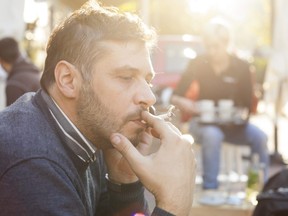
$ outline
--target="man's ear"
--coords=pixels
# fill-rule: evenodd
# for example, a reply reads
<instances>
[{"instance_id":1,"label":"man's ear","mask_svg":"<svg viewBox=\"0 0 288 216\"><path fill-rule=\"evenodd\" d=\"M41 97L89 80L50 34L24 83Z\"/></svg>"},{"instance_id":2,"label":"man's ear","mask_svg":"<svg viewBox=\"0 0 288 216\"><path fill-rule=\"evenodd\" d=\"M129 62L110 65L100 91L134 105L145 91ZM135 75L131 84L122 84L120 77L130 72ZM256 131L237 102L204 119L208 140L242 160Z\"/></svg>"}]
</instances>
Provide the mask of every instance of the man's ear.
<instances>
[{"instance_id":1,"label":"man's ear","mask_svg":"<svg viewBox=\"0 0 288 216\"><path fill-rule=\"evenodd\" d=\"M77 97L80 88L81 82L81 76L74 65L66 61L62 60L57 63L57 64L54 71L55 79L56 84L60 92L65 96L69 98L73 98Z\"/></svg>"}]
</instances>

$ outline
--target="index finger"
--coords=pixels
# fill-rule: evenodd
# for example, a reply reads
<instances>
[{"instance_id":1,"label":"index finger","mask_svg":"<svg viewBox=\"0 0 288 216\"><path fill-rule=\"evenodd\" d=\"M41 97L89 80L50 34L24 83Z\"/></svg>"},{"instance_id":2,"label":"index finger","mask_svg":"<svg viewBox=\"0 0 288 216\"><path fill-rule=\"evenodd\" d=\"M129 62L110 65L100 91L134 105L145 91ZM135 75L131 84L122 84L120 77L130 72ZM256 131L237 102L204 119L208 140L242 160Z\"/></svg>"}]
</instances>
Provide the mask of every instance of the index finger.
<instances>
[{"instance_id":1,"label":"index finger","mask_svg":"<svg viewBox=\"0 0 288 216\"><path fill-rule=\"evenodd\" d=\"M150 127L158 134L159 134L159 138L161 139L169 137L173 134L177 134L167 122L161 118L153 115L147 112L148 111L143 111L141 114L142 118L147 124Z\"/></svg>"}]
</instances>

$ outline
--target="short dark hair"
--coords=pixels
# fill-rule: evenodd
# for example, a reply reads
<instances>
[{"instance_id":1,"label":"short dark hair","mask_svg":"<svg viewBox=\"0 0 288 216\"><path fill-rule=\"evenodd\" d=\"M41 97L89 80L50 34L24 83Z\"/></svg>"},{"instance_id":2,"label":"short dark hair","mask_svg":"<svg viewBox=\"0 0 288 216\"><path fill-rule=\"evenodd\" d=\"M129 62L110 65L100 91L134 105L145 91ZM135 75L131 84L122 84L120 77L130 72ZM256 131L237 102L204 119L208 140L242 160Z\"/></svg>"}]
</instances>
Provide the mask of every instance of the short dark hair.
<instances>
[{"instance_id":1,"label":"short dark hair","mask_svg":"<svg viewBox=\"0 0 288 216\"><path fill-rule=\"evenodd\" d=\"M41 85L43 89L47 91L48 87L55 82L54 71L57 64L60 60L65 60L74 65L78 68L84 80L88 80L91 75L92 67L99 58L105 51L101 45L103 41L126 41L131 40L143 42L146 46L155 45L156 39L156 34L154 30L146 26L137 15L129 13L120 12L116 7L102 7L95 1L88 1L79 9L75 11L59 25L52 33L49 39L46 51L47 55L45 62L43 74L41 80Z\"/></svg>"},{"instance_id":2,"label":"short dark hair","mask_svg":"<svg viewBox=\"0 0 288 216\"><path fill-rule=\"evenodd\" d=\"M14 63L19 56L20 55L20 51L19 48L18 43L14 38L10 37L5 37L0 40L0 59L8 63Z\"/></svg>"}]
</instances>

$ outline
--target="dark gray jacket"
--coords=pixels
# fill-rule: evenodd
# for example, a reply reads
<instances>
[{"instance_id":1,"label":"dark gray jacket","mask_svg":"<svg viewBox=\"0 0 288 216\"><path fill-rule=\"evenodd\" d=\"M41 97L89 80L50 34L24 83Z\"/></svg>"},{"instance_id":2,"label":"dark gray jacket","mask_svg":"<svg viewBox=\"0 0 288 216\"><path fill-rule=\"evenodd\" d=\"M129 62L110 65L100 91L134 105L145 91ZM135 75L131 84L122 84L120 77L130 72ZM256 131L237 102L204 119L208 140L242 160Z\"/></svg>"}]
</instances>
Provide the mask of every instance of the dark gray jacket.
<instances>
[{"instance_id":1,"label":"dark gray jacket","mask_svg":"<svg viewBox=\"0 0 288 216\"><path fill-rule=\"evenodd\" d=\"M0 114L0 211L1 216L41 216L45 215L74 216L111 216L115 215L120 216L126 216L134 215L135 212L143 212L147 215L147 206L144 196L144 190L143 186L134 187L124 192L119 192L107 190L105 177L106 171L102 151L97 149L96 161L88 163L84 162L72 152L61 138L60 134L61 132L51 115L42 97L40 89L34 96L34 93L28 93L19 98L15 103L3 110ZM170 214L160 209L156 208L151 215L164 216Z\"/></svg>"},{"instance_id":2,"label":"dark gray jacket","mask_svg":"<svg viewBox=\"0 0 288 216\"><path fill-rule=\"evenodd\" d=\"M8 106L14 102L21 96L25 93L28 92L36 92L40 87L40 72L38 68L26 59L24 57L20 56L14 63L10 72L7 78L6 89L6 105Z\"/></svg>"}]
</instances>

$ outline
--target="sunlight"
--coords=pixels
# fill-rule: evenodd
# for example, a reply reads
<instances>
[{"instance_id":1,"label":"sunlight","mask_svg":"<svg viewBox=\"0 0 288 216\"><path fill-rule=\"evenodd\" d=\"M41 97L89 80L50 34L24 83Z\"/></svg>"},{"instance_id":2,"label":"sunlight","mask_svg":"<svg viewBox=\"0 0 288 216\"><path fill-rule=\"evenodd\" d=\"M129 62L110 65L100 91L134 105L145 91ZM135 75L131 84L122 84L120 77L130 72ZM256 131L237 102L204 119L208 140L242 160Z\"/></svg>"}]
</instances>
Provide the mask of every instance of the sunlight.
<instances>
[{"instance_id":1,"label":"sunlight","mask_svg":"<svg viewBox=\"0 0 288 216\"><path fill-rule=\"evenodd\" d=\"M192 59L196 58L197 54L196 51L191 48L188 47L183 50L183 55L187 58Z\"/></svg>"},{"instance_id":2,"label":"sunlight","mask_svg":"<svg viewBox=\"0 0 288 216\"><path fill-rule=\"evenodd\" d=\"M25 23L32 23L36 21L37 19L37 25L42 26L46 26L48 23L48 3L45 1L35 2L35 0L25 0L24 11L24 15L23 15Z\"/></svg>"},{"instance_id":3,"label":"sunlight","mask_svg":"<svg viewBox=\"0 0 288 216\"><path fill-rule=\"evenodd\" d=\"M210 11L216 11L223 14L227 14L232 16L236 18L237 19L243 19L247 13L247 9L251 3L249 0L234 1L228 0L191 0L189 1L189 5L191 12L193 12L203 14L207 13Z\"/></svg>"},{"instance_id":4,"label":"sunlight","mask_svg":"<svg viewBox=\"0 0 288 216\"><path fill-rule=\"evenodd\" d=\"M286 117L288 117L288 102L286 102L283 109L283 112Z\"/></svg>"},{"instance_id":5,"label":"sunlight","mask_svg":"<svg viewBox=\"0 0 288 216\"><path fill-rule=\"evenodd\" d=\"M32 31L34 32L28 31L25 33L25 37L29 40L34 40L38 42L43 43L47 40L47 34L45 30L45 29L48 25L49 21L49 6L47 1L46 1L25 0L24 11L23 17L25 23L35 23L37 27Z\"/></svg>"},{"instance_id":6,"label":"sunlight","mask_svg":"<svg viewBox=\"0 0 288 216\"><path fill-rule=\"evenodd\" d=\"M37 15L35 9L35 4L34 0L25 0L24 11L24 19L25 23L32 23L37 19Z\"/></svg>"},{"instance_id":7,"label":"sunlight","mask_svg":"<svg viewBox=\"0 0 288 216\"><path fill-rule=\"evenodd\" d=\"M209 9L213 6L214 2L213 0L191 0L189 3L190 10L193 12L200 13L204 13L208 12Z\"/></svg>"}]
</instances>

